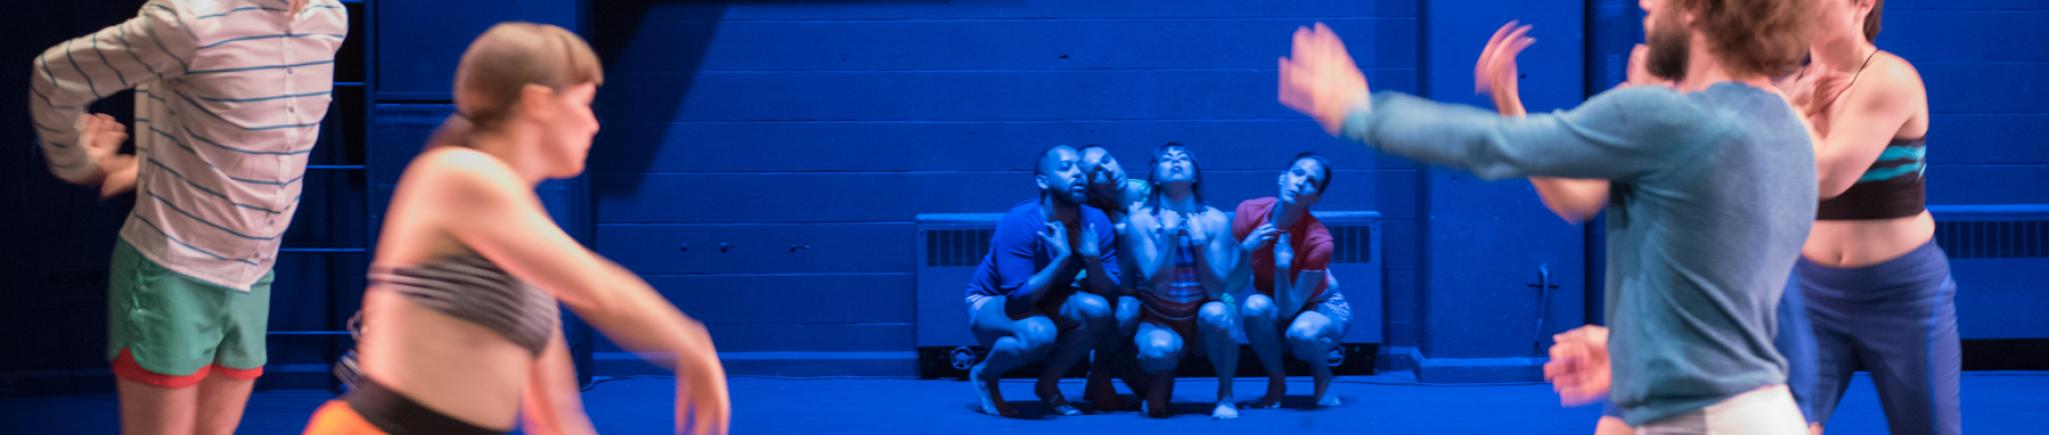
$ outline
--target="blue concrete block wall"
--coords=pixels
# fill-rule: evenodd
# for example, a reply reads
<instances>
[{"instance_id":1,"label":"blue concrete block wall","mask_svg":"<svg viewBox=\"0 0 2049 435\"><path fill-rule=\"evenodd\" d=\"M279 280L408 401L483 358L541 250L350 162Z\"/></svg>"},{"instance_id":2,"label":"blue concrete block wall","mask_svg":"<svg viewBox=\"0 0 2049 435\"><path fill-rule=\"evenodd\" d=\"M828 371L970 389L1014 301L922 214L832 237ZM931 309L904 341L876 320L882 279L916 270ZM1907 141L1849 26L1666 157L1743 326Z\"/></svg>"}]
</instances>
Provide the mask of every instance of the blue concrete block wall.
<instances>
[{"instance_id":1,"label":"blue concrete block wall","mask_svg":"<svg viewBox=\"0 0 2049 435\"><path fill-rule=\"evenodd\" d=\"M1430 382L1539 380L1542 350L1553 334L1583 324L1588 281L1584 278L1583 233L1545 210L1527 182L1519 180L1481 181L1459 171L1431 167L1423 172L1426 214L1422 229L1422 248L1421 339L1415 353L1396 356L1414 360L1420 379ZM1435 100L1493 107L1486 97L1475 94L1471 72L1484 43L1504 23L1516 19L1533 26L1532 35L1540 41L1519 57L1522 96L1533 114L1575 106L1584 97L1584 10L1578 2L1516 3L1481 0L1424 1L1426 92Z\"/></svg>"},{"instance_id":2,"label":"blue concrete block wall","mask_svg":"<svg viewBox=\"0 0 2049 435\"><path fill-rule=\"evenodd\" d=\"M585 0L492 0L382 1L370 0L377 5L375 17L358 17L377 21L379 30L375 35L377 60L374 75L380 97L387 100L407 100L427 102L444 102L449 100L449 93L460 54L479 33L495 23L514 20L552 24L571 29L580 29Z\"/></svg>"},{"instance_id":3,"label":"blue concrete block wall","mask_svg":"<svg viewBox=\"0 0 2049 435\"><path fill-rule=\"evenodd\" d=\"M352 17L370 26L360 34L358 103L373 109L335 114L327 133L362 135L367 150L323 145L315 164L364 162L365 171L336 170L309 175L306 205L287 237L296 246L346 246L371 239L391 180L443 115L456 54L489 23L514 18L581 28L606 61L609 77L596 105L603 124L585 178L542 189L560 220L599 252L642 274L685 311L709 323L721 349L739 358L907 352L913 345L914 214L999 211L1032 194L1030 171L1034 155L1049 144L1103 143L1138 172L1154 146L1173 139L1193 146L1207 173L1209 199L1218 207L1273 193L1272 177L1294 151L1317 150L1337 163L1337 182L1322 209L1382 212L1386 261L1384 312L1388 369L1420 368L1429 380L1527 379L1544 333L1598 317L1598 236L1548 215L1521 181L1484 182L1345 145L1274 102L1274 58L1285 53L1290 28L1317 20L1333 23L1378 88L1473 104L1470 70L1481 41L1504 20L1523 17L1542 41L1524 56L1525 92L1534 110L1568 107L1618 81L1628 47L1640 38L1634 1L1371 0L1126 2L1068 0L816 2L539 1L351 2L375 12ZM1892 0L1879 44L1915 62L1931 88L1930 203L1940 205L2049 204L2049 150L2039 139L2049 87L2049 4L2028 0ZM55 332L0 335L0 379L58 378L102 390L106 255L127 205L54 181L26 145L31 133L23 104L0 104L0 135L17 145L0 156L0 213L14 223L0 237L11 258L0 263L1 330ZM318 331L354 310L366 256L290 256L280 266L272 329ZM0 43L0 90L27 84L25 61L51 43L131 17L140 0L24 3L21 15L65 18L22 21L19 36ZM273 361L314 367L332 358L327 340L273 339ZM1979 277L2007 287L1997 306L2045 306L2049 293L2027 292L2028 273ZM2035 322L1974 322L1965 319L1966 337L2029 338ZM1540 264L1551 271L1556 290L1528 289ZM96 108L121 116L127 104L118 97ZM601 339L589 346L602 353L620 350Z\"/></svg>"},{"instance_id":4,"label":"blue concrete block wall","mask_svg":"<svg viewBox=\"0 0 2049 435\"><path fill-rule=\"evenodd\" d=\"M1381 88L1417 91L1417 9L1414 1L1184 2L1170 6L1060 0L1015 2L759 4L593 4L596 42L608 56L608 83L599 95L599 116L605 123L590 163L598 251L645 275L680 307L708 323L723 352L908 351L912 346L913 215L922 212L999 212L1033 194L1030 167L1039 150L1054 144L1104 143L1131 168L1142 168L1153 147L1170 140L1190 144L1205 168L1209 201L1221 208L1275 191L1273 178L1294 152L1313 149L1330 155L1339 170L1326 209L1379 210L1389 216L1390 283L1414 295L1418 200L1414 165L1330 142L1320 130L1274 102L1274 59L1284 53L1290 29L1320 19L1330 22L1355 45L1355 55ZM1398 316L1404 331L1412 331L1413 316Z\"/></svg>"},{"instance_id":5,"label":"blue concrete block wall","mask_svg":"<svg viewBox=\"0 0 2049 435\"><path fill-rule=\"evenodd\" d=\"M1878 45L1913 62L1930 88L1929 103L1932 112L1927 174L1930 204L2016 204L2049 202L2049 146L2045 146L2041 126L2049 126L2049 106L2036 103L2049 96L2049 86L2041 79L2049 76L2049 3L2019 0L1975 0L1965 1L1897 0L1888 2Z\"/></svg>"},{"instance_id":6,"label":"blue concrete block wall","mask_svg":"<svg viewBox=\"0 0 2049 435\"><path fill-rule=\"evenodd\" d=\"M1985 0L1959 1L1904 0L1889 2L1878 45L1912 61L1928 85L1931 116L1927 178L1930 205L1965 209L1986 205L2049 204L2049 147L2045 147L2041 127L2049 125L2049 108L2031 103L2049 94L2042 78L2049 70L2049 5L2042 2ZM2049 322L2039 321L2040 307L2049 306L2049 295L2042 283L2049 279L2049 267L2039 253L2034 258L1971 258L1954 260L1960 335L1965 339L2039 339L2049 335ZM1989 238L2013 239L2015 246L2049 246L2049 236L2045 231L2019 232L2012 223L1985 233L1942 241L1951 253L1983 251ZM1971 213L1947 213L1937 210L1938 222L1977 218ZM2039 212L2028 220L2043 220Z\"/></svg>"}]
</instances>

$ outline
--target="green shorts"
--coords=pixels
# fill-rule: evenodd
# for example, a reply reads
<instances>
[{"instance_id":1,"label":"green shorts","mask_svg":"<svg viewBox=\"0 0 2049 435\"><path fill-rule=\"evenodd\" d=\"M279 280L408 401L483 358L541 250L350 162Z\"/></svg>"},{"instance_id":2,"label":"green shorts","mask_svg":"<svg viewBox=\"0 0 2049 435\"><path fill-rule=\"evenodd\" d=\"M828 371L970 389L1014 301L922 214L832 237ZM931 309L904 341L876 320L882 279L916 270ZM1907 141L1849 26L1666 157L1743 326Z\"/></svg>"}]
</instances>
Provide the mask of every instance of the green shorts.
<instances>
[{"instance_id":1,"label":"green shorts","mask_svg":"<svg viewBox=\"0 0 2049 435\"><path fill-rule=\"evenodd\" d=\"M247 293L198 280L164 268L147 258L125 241L116 241L110 267L107 356L121 377L142 381L139 377L201 377L217 367L225 372L258 373L266 361L266 335L271 283L275 272L266 273ZM134 365L149 373L134 373ZM148 383L163 384L162 378Z\"/></svg>"}]
</instances>

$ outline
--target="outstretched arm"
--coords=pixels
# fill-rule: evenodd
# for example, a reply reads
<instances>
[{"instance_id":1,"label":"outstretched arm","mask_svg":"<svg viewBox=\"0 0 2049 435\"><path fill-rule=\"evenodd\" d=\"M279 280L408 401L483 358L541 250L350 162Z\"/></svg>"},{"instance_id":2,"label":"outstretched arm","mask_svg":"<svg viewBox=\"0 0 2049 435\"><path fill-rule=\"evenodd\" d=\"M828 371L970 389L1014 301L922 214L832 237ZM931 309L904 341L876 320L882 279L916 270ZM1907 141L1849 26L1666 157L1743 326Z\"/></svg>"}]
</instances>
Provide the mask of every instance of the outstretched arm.
<instances>
[{"instance_id":1,"label":"outstretched arm","mask_svg":"<svg viewBox=\"0 0 2049 435\"><path fill-rule=\"evenodd\" d=\"M674 370L678 376L677 424L708 432L725 433L730 413L725 374L705 325L684 315L639 277L578 244L550 219L534 193L512 170L488 155L473 150L449 149L429 152L400 181L401 189L423 189L416 201L441 205L436 226L521 280L550 293L613 340L658 365Z\"/></svg>"},{"instance_id":2,"label":"outstretched arm","mask_svg":"<svg viewBox=\"0 0 2049 435\"><path fill-rule=\"evenodd\" d=\"M1535 39L1527 36L1532 26L1519 26L1513 21L1497 30L1483 50L1475 69L1476 91L1490 96L1499 112L1505 117L1516 118L1524 117L1527 113L1519 94L1519 69L1516 62L1518 54L1535 43ZM1604 208L1608 200L1609 186L1607 180L1591 180L1545 177L1531 177L1530 181L1545 206L1567 222L1578 223L1587 220ZM1632 66L1640 65L1642 52L1638 50L1632 57Z\"/></svg>"}]
</instances>

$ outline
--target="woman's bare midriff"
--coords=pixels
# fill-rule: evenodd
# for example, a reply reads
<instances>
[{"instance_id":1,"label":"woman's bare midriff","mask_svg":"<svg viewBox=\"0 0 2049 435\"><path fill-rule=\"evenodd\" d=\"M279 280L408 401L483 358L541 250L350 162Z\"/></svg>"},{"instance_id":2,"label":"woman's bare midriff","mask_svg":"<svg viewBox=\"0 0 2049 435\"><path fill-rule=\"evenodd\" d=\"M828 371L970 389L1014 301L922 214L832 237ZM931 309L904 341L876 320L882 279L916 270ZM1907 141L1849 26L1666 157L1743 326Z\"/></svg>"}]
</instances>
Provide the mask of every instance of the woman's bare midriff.
<instances>
[{"instance_id":1,"label":"woman's bare midriff","mask_svg":"<svg viewBox=\"0 0 2049 435\"><path fill-rule=\"evenodd\" d=\"M530 352L483 327L416 304L398 294L374 290L366 293L364 311L366 328L358 347L358 359L365 374L379 383L436 412L481 427L510 430L516 426L521 397L535 361Z\"/></svg>"},{"instance_id":2,"label":"woman's bare midriff","mask_svg":"<svg viewBox=\"0 0 2049 435\"><path fill-rule=\"evenodd\" d=\"M1924 211L1915 216L1880 220L1816 220L1802 249L1803 258L1829 267L1850 268L1874 265L1897 258L1926 244L1933 236L1935 225L1930 213Z\"/></svg>"},{"instance_id":3,"label":"woman's bare midriff","mask_svg":"<svg viewBox=\"0 0 2049 435\"><path fill-rule=\"evenodd\" d=\"M366 376L438 413L481 427L510 430L517 425L521 397L536 360L530 352L487 328L414 303L400 294L372 289L366 292L363 306L364 328L358 347L358 360ZM430 189L436 186L402 185L395 197L374 263L382 266L401 267L424 264L440 257L473 254L448 233L431 225L440 209L422 204L430 197L415 189Z\"/></svg>"}]
</instances>

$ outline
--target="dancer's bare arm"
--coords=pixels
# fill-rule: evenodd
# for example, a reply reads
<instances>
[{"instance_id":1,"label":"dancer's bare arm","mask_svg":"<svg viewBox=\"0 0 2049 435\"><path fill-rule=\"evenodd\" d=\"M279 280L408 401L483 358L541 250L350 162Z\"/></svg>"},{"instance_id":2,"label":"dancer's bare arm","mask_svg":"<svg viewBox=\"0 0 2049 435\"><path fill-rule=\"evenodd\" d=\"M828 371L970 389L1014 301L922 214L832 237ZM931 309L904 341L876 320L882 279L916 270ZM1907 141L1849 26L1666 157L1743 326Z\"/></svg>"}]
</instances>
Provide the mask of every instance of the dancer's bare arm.
<instances>
[{"instance_id":1,"label":"dancer's bare arm","mask_svg":"<svg viewBox=\"0 0 2049 435\"><path fill-rule=\"evenodd\" d=\"M673 369L678 375L678 423L700 430L724 433L730 413L725 376L708 332L702 324L684 315L639 277L581 246L550 219L530 187L509 168L488 155L471 150L453 149L427 152L400 183L409 186L432 186L424 199L441 205L436 225L516 277L549 292L614 341L659 365Z\"/></svg>"},{"instance_id":2,"label":"dancer's bare arm","mask_svg":"<svg viewBox=\"0 0 2049 435\"><path fill-rule=\"evenodd\" d=\"M1831 198L1841 194L1855 184L1880 156L1899 131L1925 104L1926 92L1920 77L1913 67L1901 62L1879 62L1863 75L1855 89L1833 104L1844 105L1835 109L1825 131L1818 132L1821 136L1815 151L1820 179L1820 197Z\"/></svg>"}]
</instances>

